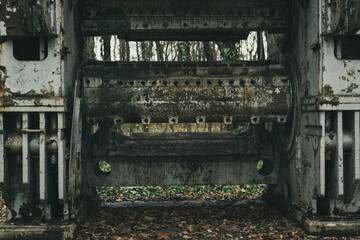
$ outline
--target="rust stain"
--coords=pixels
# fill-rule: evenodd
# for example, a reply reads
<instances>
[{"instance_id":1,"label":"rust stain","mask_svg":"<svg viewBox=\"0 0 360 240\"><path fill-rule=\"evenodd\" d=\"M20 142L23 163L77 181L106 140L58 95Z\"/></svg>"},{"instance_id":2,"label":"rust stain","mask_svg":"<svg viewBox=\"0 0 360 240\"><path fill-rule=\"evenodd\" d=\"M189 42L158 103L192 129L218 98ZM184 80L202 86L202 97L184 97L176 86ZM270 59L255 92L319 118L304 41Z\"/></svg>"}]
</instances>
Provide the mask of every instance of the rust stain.
<instances>
[{"instance_id":1,"label":"rust stain","mask_svg":"<svg viewBox=\"0 0 360 240\"><path fill-rule=\"evenodd\" d=\"M335 97L333 97L329 100L327 99L323 99L319 100L319 105L326 105L328 104L334 106L338 106L340 103L339 98L334 96Z\"/></svg>"},{"instance_id":2,"label":"rust stain","mask_svg":"<svg viewBox=\"0 0 360 240\"><path fill-rule=\"evenodd\" d=\"M331 89L333 88L328 84L324 86L323 89L323 94L326 95L331 95L335 92Z\"/></svg>"},{"instance_id":3,"label":"rust stain","mask_svg":"<svg viewBox=\"0 0 360 240\"><path fill-rule=\"evenodd\" d=\"M12 93L10 91L6 90L5 85L6 78L8 78L6 68L5 66L0 66L0 97L11 97L12 95Z\"/></svg>"},{"instance_id":4,"label":"rust stain","mask_svg":"<svg viewBox=\"0 0 360 240\"><path fill-rule=\"evenodd\" d=\"M359 87L359 85L354 83L351 83L349 87L346 88L341 90L342 91L347 93L351 93L351 92Z\"/></svg>"},{"instance_id":5,"label":"rust stain","mask_svg":"<svg viewBox=\"0 0 360 240\"><path fill-rule=\"evenodd\" d=\"M34 99L34 105L37 106L41 106L42 105L40 99L36 99L35 101Z\"/></svg>"},{"instance_id":6,"label":"rust stain","mask_svg":"<svg viewBox=\"0 0 360 240\"><path fill-rule=\"evenodd\" d=\"M353 76L355 73L355 71L351 69L352 70L347 71L347 73L349 76Z\"/></svg>"}]
</instances>

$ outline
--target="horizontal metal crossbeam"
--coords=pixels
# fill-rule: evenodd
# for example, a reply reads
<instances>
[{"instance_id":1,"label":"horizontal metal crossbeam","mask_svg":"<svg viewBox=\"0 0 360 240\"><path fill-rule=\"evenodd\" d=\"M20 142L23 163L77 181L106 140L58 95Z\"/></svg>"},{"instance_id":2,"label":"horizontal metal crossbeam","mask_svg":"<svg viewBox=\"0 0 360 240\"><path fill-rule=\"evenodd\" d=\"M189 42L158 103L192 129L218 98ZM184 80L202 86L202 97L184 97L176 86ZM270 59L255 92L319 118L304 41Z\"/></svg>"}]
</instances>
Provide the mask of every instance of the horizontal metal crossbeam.
<instances>
[{"instance_id":1,"label":"horizontal metal crossbeam","mask_svg":"<svg viewBox=\"0 0 360 240\"><path fill-rule=\"evenodd\" d=\"M92 117L116 115L124 122L142 122L143 117L150 117L152 122L168 122L171 117L177 118L179 122L195 122L196 117L204 116L206 121L221 122L225 116L231 116L234 121L250 121L253 117L271 120L278 119L278 116L288 116L291 106L289 87L290 83L290 78L285 68L281 65L261 64L249 62L229 64L209 64L153 63L144 64L130 63L114 63L88 64L83 71L83 91L85 103L88 109L87 116Z\"/></svg>"},{"instance_id":2,"label":"horizontal metal crossbeam","mask_svg":"<svg viewBox=\"0 0 360 240\"><path fill-rule=\"evenodd\" d=\"M109 149L107 157L101 156L92 158L93 163L88 165L88 172L92 174L91 179L93 186L129 186L146 184L151 185L205 184L229 184L252 183L277 183L277 179L276 174L278 166L274 159L271 144L268 143L261 147L253 142L250 137L245 134L241 136L237 136L231 133L142 133L134 134L128 139L119 141L115 149ZM272 169L262 176L257 170L257 162L262 159L266 159L273 162ZM98 162L106 159L111 166L111 172L102 172L98 169L92 169ZM262 150L258 151L259 146Z\"/></svg>"},{"instance_id":3,"label":"horizontal metal crossbeam","mask_svg":"<svg viewBox=\"0 0 360 240\"><path fill-rule=\"evenodd\" d=\"M82 19L82 27L85 35L97 35L112 34L128 40L223 40L229 41L244 38L248 35L249 31L269 31L275 33L283 33L287 31L290 5L289 1L279 0L234 1L236 0L218 1L214 0L208 1L179 1L173 0L164 2L159 0L143 1L138 0L124 1L120 1L106 0L102 1L86 0L84 4L84 9Z\"/></svg>"}]
</instances>

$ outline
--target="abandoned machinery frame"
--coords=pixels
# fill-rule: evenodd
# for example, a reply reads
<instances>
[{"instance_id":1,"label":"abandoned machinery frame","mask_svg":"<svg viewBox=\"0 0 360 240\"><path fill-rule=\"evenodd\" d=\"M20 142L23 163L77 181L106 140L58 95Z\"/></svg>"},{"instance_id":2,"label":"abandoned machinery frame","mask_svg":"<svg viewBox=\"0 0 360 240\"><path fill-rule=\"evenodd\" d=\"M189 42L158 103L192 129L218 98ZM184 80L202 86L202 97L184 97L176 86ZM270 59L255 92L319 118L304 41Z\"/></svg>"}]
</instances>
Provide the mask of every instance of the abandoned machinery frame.
<instances>
[{"instance_id":1,"label":"abandoned machinery frame","mask_svg":"<svg viewBox=\"0 0 360 240\"><path fill-rule=\"evenodd\" d=\"M75 218L94 201L94 187L101 186L268 183L270 194L307 207L314 214L358 213L360 206L360 20L360 0L258 0L252 1L238 0L212 1L112 0L41 0L36 2L27 0L5 0L0 2L0 183L12 218L41 217L45 219L64 219ZM238 42L245 39L253 32L265 39L266 49L258 40L257 61L204 61L200 62L180 61L109 61L111 40L115 38L125 41L187 41ZM170 125L220 123L225 126L247 126L244 132L167 132L157 133L141 132L124 135L123 126L127 124L141 124L145 126L158 123ZM99 160L111 163L112 172L104 173L98 167ZM103 51L104 59L95 61L92 57L96 51ZM263 159L265 170L256 171L256 163ZM99 50L94 47L95 39L102 39L103 47Z\"/></svg>"}]
</instances>

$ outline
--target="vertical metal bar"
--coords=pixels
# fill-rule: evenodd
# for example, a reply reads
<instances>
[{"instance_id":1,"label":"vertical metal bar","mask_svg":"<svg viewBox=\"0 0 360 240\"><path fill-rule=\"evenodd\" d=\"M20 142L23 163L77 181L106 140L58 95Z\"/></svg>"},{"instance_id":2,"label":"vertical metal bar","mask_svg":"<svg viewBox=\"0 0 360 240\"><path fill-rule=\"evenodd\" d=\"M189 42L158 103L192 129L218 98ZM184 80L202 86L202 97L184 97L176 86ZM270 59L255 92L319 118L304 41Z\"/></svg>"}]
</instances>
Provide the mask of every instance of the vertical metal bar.
<instances>
[{"instance_id":1,"label":"vertical metal bar","mask_svg":"<svg viewBox=\"0 0 360 240\"><path fill-rule=\"evenodd\" d=\"M335 161L337 172L336 171L337 179L337 185L338 193L337 191L338 196L342 196L344 193L344 170L343 149L343 111L338 111L337 114L336 128L337 136L337 142L338 142L335 154Z\"/></svg>"},{"instance_id":2,"label":"vertical metal bar","mask_svg":"<svg viewBox=\"0 0 360 240\"><path fill-rule=\"evenodd\" d=\"M319 178L320 194L321 196L325 196L325 152L326 154L325 145L325 131L326 125L325 116L325 112L320 112L319 120L322 127L320 143L320 157L319 162L320 160L319 169Z\"/></svg>"},{"instance_id":3,"label":"vertical metal bar","mask_svg":"<svg viewBox=\"0 0 360 240\"><path fill-rule=\"evenodd\" d=\"M40 134L39 145L39 171L40 191L40 200L46 200L47 196L47 175L46 146L46 122L45 113L39 113L39 127L41 131Z\"/></svg>"},{"instance_id":4,"label":"vertical metal bar","mask_svg":"<svg viewBox=\"0 0 360 240\"><path fill-rule=\"evenodd\" d=\"M65 197L66 192L65 183L66 173L65 152L65 148L63 132L64 128L65 128L64 113L59 113L57 114L58 120L57 138L58 142L58 196L59 200L64 200L66 196Z\"/></svg>"},{"instance_id":5,"label":"vertical metal bar","mask_svg":"<svg viewBox=\"0 0 360 240\"><path fill-rule=\"evenodd\" d=\"M354 114L354 127L353 125L354 131L354 143L353 147L354 151L354 162L355 176L355 180L360 180L360 125L360 113L359 111L355 111Z\"/></svg>"},{"instance_id":6,"label":"vertical metal bar","mask_svg":"<svg viewBox=\"0 0 360 240\"><path fill-rule=\"evenodd\" d=\"M5 154L4 139L4 135L3 130L4 132L3 119L3 115L4 114L0 113L0 183L3 183L5 179Z\"/></svg>"},{"instance_id":7,"label":"vertical metal bar","mask_svg":"<svg viewBox=\"0 0 360 240\"><path fill-rule=\"evenodd\" d=\"M22 175L23 173L22 178L24 184L30 184L30 165L29 152L28 133L26 130L28 129L28 113L23 113L22 116L22 129L26 131L22 131Z\"/></svg>"}]
</instances>

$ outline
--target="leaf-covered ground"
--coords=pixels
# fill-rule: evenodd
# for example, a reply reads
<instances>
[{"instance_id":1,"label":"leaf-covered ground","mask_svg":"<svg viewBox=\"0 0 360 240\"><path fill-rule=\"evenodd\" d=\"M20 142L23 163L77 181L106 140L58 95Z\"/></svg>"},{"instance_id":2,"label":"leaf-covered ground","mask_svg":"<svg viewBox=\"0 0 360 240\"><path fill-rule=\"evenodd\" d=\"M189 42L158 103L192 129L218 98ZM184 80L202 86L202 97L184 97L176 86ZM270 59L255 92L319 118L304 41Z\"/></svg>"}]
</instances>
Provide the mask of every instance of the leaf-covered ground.
<instances>
[{"instance_id":1,"label":"leaf-covered ground","mask_svg":"<svg viewBox=\"0 0 360 240\"><path fill-rule=\"evenodd\" d=\"M112 239L116 240L127 239L351 239L343 237L338 238L334 237L319 238L314 236L308 236L295 222L285 218L277 211L266 205L253 203L239 206L204 207L198 208L136 208L108 209L102 208L95 209L87 220L82 226L76 239Z\"/></svg>"},{"instance_id":2,"label":"leaf-covered ground","mask_svg":"<svg viewBox=\"0 0 360 240\"><path fill-rule=\"evenodd\" d=\"M219 185L211 186L207 185L195 186L170 186L162 187L158 186L142 187L125 187L117 188L113 187L99 188L97 189L100 199L104 201L111 202L134 201L148 201L187 200L239 200L258 199L262 196L265 186L261 184L259 185Z\"/></svg>"},{"instance_id":3,"label":"leaf-covered ground","mask_svg":"<svg viewBox=\"0 0 360 240\"><path fill-rule=\"evenodd\" d=\"M257 199L261 198L264 186L245 185L243 186L196 186L174 187L149 187L127 188L106 188L98 189L100 198L104 201L111 202L140 201L193 200L197 202L202 202L214 200L224 203L214 206L208 206L188 207L184 206L176 207L131 207L114 209L102 208L96 208L82 225L76 239L80 240L87 239L111 239L115 240L130 239L255 239L360 239L360 237L319 237L307 235L296 222L283 216L276 210L269 206L254 201L246 204L236 205L242 199Z\"/></svg>"}]
</instances>

